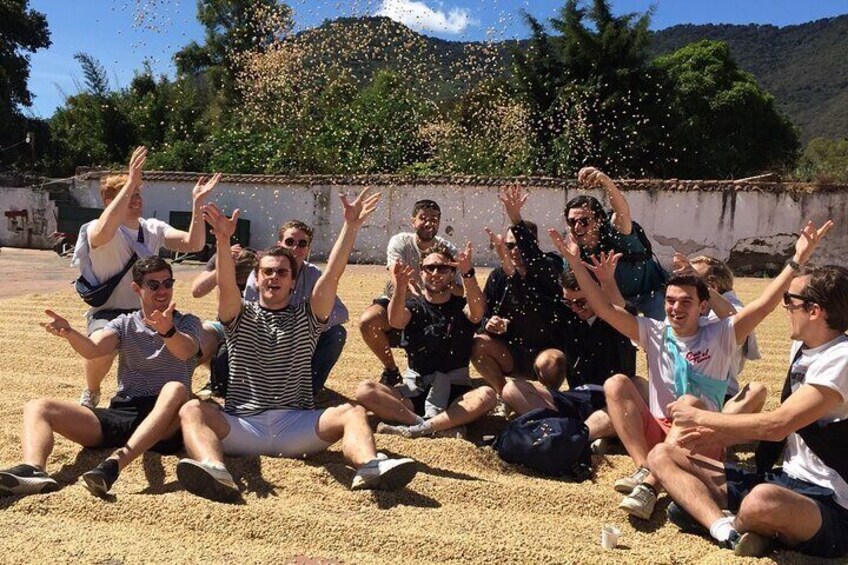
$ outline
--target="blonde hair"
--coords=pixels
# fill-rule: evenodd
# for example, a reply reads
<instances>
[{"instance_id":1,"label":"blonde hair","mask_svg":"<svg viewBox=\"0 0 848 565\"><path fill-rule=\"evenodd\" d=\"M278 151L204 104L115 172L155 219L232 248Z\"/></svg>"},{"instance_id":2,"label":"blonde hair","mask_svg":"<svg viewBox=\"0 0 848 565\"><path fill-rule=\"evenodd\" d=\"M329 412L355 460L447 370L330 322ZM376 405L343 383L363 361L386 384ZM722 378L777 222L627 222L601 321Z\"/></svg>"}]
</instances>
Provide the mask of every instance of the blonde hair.
<instances>
[{"instance_id":1,"label":"blonde hair","mask_svg":"<svg viewBox=\"0 0 848 565\"><path fill-rule=\"evenodd\" d=\"M717 258L710 256L702 255L690 259L690 265L701 264L708 266L703 277L708 285L715 287L716 291L721 294L733 290L734 280L733 273L725 262Z\"/></svg>"},{"instance_id":2,"label":"blonde hair","mask_svg":"<svg viewBox=\"0 0 848 565\"><path fill-rule=\"evenodd\" d=\"M109 175L101 178L100 185L100 193L101 199L105 205L106 200L115 198L126 183L128 179L128 175L124 174L117 174L115 175Z\"/></svg>"}]
</instances>

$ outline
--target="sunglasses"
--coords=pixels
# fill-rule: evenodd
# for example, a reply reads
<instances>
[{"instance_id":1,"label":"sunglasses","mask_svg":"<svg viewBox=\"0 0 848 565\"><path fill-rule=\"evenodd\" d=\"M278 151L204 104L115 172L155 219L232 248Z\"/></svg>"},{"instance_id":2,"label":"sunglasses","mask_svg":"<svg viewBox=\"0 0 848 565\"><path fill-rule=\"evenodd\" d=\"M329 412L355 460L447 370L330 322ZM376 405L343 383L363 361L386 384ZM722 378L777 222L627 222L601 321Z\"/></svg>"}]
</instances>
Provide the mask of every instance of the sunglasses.
<instances>
[{"instance_id":1,"label":"sunglasses","mask_svg":"<svg viewBox=\"0 0 848 565\"><path fill-rule=\"evenodd\" d=\"M455 272L456 268L454 266L442 264L431 264L427 265L423 265L422 270L430 274L434 274L438 272L440 274L447 274Z\"/></svg>"},{"instance_id":2,"label":"sunglasses","mask_svg":"<svg viewBox=\"0 0 848 565\"><path fill-rule=\"evenodd\" d=\"M512 241L510 242L505 242L505 247L509 250L511 250L517 247L517 242Z\"/></svg>"},{"instance_id":3,"label":"sunglasses","mask_svg":"<svg viewBox=\"0 0 848 565\"><path fill-rule=\"evenodd\" d=\"M309 241L305 239L297 240L293 238L289 237L284 240L283 242L286 247L291 248L296 247L301 248L305 248L309 246Z\"/></svg>"},{"instance_id":4,"label":"sunglasses","mask_svg":"<svg viewBox=\"0 0 848 565\"><path fill-rule=\"evenodd\" d=\"M590 218L583 217L581 218L566 218L566 222L569 227L574 228L578 223L582 227L587 227L593 220Z\"/></svg>"},{"instance_id":5,"label":"sunglasses","mask_svg":"<svg viewBox=\"0 0 848 565\"><path fill-rule=\"evenodd\" d=\"M266 277L270 277L276 274L277 275L283 278L290 275L291 270L286 268L281 268L265 267L258 270Z\"/></svg>"},{"instance_id":6,"label":"sunglasses","mask_svg":"<svg viewBox=\"0 0 848 565\"><path fill-rule=\"evenodd\" d=\"M175 279L169 278L161 281L157 280L147 280L143 282L143 286L153 292L159 290L160 286L166 289L171 289L175 283Z\"/></svg>"},{"instance_id":7,"label":"sunglasses","mask_svg":"<svg viewBox=\"0 0 848 565\"><path fill-rule=\"evenodd\" d=\"M581 298L573 300L567 299L563 299L565 304L570 307L575 306L578 308L584 308L587 303L587 298Z\"/></svg>"},{"instance_id":8,"label":"sunglasses","mask_svg":"<svg viewBox=\"0 0 848 565\"><path fill-rule=\"evenodd\" d=\"M817 304L816 301L804 295L787 292L784 292L782 297L784 306L804 306L808 304ZM801 305L796 305L792 303L792 298L800 300L804 303Z\"/></svg>"}]
</instances>

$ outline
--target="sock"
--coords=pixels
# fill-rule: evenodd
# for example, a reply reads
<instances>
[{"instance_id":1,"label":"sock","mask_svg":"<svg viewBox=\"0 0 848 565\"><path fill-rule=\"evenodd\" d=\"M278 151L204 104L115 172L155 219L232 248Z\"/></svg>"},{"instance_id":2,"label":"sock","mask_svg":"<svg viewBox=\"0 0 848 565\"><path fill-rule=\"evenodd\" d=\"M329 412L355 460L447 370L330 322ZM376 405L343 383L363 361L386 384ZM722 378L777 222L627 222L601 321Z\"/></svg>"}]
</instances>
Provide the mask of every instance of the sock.
<instances>
[{"instance_id":1,"label":"sock","mask_svg":"<svg viewBox=\"0 0 848 565\"><path fill-rule=\"evenodd\" d=\"M656 488L652 485L648 483L644 482L638 486L640 486L645 488L649 490L654 496L656 499L658 495Z\"/></svg>"},{"instance_id":2,"label":"sock","mask_svg":"<svg viewBox=\"0 0 848 565\"><path fill-rule=\"evenodd\" d=\"M408 427L408 430L413 438L421 437L432 433L432 425L430 421L421 421L423 422Z\"/></svg>"},{"instance_id":3,"label":"sock","mask_svg":"<svg viewBox=\"0 0 848 565\"><path fill-rule=\"evenodd\" d=\"M415 417L416 417L416 421L415 425L420 425L425 423L426 421L423 417L416 414Z\"/></svg>"},{"instance_id":4,"label":"sock","mask_svg":"<svg viewBox=\"0 0 848 565\"><path fill-rule=\"evenodd\" d=\"M726 541L735 530L733 523L735 519L735 516L725 516L714 521L709 527L710 534L716 541L721 542Z\"/></svg>"}]
</instances>

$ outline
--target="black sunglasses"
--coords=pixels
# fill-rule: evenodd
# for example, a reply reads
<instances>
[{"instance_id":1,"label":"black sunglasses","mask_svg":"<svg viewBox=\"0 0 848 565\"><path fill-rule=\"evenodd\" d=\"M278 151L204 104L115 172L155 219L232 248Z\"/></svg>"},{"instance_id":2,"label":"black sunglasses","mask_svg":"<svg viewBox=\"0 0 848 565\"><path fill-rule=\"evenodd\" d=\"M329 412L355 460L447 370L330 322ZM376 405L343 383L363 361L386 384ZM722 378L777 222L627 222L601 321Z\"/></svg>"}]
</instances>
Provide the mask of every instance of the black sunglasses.
<instances>
[{"instance_id":1,"label":"black sunglasses","mask_svg":"<svg viewBox=\"0 0 848 565\"><path fill-rule=\"evenodd\" d=\"M157 291L160 287L160 286L166 289L171 289L175 282L175 278L169 278L161 281L157 280L147 280L143 282L143 286L153 292Z\"/></svg>"},{"instance_id":2,"label":"black sunglasses","mask_svg":"<svg viewBox=\"0 0 848 565\"><path fill-rule=\"evenodd\" d=\"M283 242L286 247L293 248L293 247L304 248L308 247L310 243L307 239L296 240L290 237L284 240Z\"/></svg>"},{"instance_id":3,"label":"black sunglasses","mask_svg":"<svg viewBox=\"0 0 848 565\"><path fill-rule=\"evenodd\" d=\"M258 270L266 277L270 277L276 274L282 277L288 276L291 272L291 270L286 268L281 268L265 267Z\"/></svg>"},{"instance_id":4,"label":"black sunglasses","mask_svg":"<svg viewBox=\"0 0 848 565\"><path fill-rule=\"evenodd\" d=\"M586 227L592 222L591 218L582 217L580 218L567 218L566 221L567 225L572 228L578 224L582 227Z\"/></svg>"},{"instance_id":5,"label":"black sunglasses","mask_svg":"<svg viewBox=\"0 0 848 565\"><path fill-rule=\"evenodd\" d=\"M509 242L505 242L505 247L509 250L511 250L517 247L517 242L511 241Z\"/></svg>"},{"instance_id":6,"label":"black sunglasses","mask_svg":"<svg viewBox=\"0 0 848 565\"><path fill-rule=\"evenodd\" d=\"M431 264L427 265L423 265L422 268L425 272L432 274L437 272L440 274L446 274L454 272L456 269L454 266L442 264Z\"/></svg>"},{"instance_id":7,"label":"black sunglasses","mask_svg":"<svg viewBox=\"0 0 848 565\"><path fill-rule=\"evenodd\" d=\"M784 292L782 297L784 306L789 306L793 304L792 299L794 298L802 301L803 305L810 304L817 304L817 302L811 298L800 294L792 293L788 292Z\"/></svg>"},{"instance_id":8,"label":"black sunglasses","mask_svg":"<svg viewBox=\"0 0 848 565\"><path fill-rule=\"evenodd\" d=\"M579 308L584 308L587 303L587 298L581 298L573 300L567 299L563 299L564 302L568 307L575 306Z\"/></svg>"}]
</instances>

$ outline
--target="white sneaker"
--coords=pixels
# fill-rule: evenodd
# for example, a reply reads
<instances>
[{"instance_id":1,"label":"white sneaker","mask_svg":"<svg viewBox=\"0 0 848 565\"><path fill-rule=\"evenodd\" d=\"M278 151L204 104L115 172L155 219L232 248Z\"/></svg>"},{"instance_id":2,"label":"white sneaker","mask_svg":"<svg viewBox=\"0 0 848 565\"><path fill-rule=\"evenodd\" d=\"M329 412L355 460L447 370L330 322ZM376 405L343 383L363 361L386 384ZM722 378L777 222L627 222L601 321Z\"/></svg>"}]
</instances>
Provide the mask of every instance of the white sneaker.
<instances>
[{"instance_id":1,"label":"white sneaker","mask_svg":"<svg viewBox=\"0 0 848 565\"><path fill-rule=\"evenodd\" d=\"M234 502L240 499L240 491L228 470L221 464L216 464L206 460L200 462L185 457L179 461L176 467L177 476L178 480L186 490L198 496L219 502Z\"/></svg>"},{"instance_id":2,"label":"white sneaker","mask_svg":"<svg viewBox=\"0 0 848 565\"><path fill-rule=\"evenodd\" d=\"M631 475L617 480L614 487L617 492L624 494L630 494L637 486L641 485L650 473L650 470L645 467L639 466Z\"/></svg>"},{"instance_id":3,"label":"white sneaker","mask_svg":"<svg viewBox=\"0 0 848 565\"><path fill-rule=\"evenodd\" d=\"M609 448L609 442L608 438L600 438L593 441L590 446L591 453L597 455L602 456L606 454Z\"/></svg>"},{"instance_id":4,"label":"white sneaker","mask_svg":"<svg viewBox=\"0 0 848 565\"><path fill-rule=\"evenodd\" d=\"M394 491L402 489L413 479L417 472L416 462L410 458L388 459L378 457L358 469L352 481L351 490L360 490L365 489Z\"/></svg>"},{"instance_id":5,"label":"white sneaker","mask_svg":"<svg viewBox=\"0 0 848 565\"><path fill-rule=\"evenodd\" d=\"M654 510L657 501L657 497L647 485L641 484L634 488L632 492L621 501L619 508L624 510L633 516L637 517L644 520L649 520Z\"/></svg>"},{"instance_id":6,"label":"white sneaker","mask_svg":"<svg viewBox=\"0 0 848 565\"><path fill-rule=\"evenodd\" d=\"M0 495L26 495L53 492L59 490L59 484L45 472L31 465L26 464L22 464L11 468L0 471Z\"/></svg>"},{"instance_id":7,"label":"white sneaker","mask_svg":"<svg viewBox=\"0 0 848 565\"><path fill-rule=\"evenodd\" d=\"M92 410L98 406L101 400L101 396L99 392L94 392L88 389L83 389L79 402L80 405L88 408Z\"/></svg>"}]
</instances>

